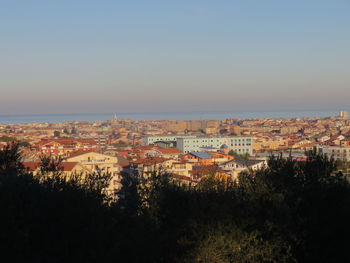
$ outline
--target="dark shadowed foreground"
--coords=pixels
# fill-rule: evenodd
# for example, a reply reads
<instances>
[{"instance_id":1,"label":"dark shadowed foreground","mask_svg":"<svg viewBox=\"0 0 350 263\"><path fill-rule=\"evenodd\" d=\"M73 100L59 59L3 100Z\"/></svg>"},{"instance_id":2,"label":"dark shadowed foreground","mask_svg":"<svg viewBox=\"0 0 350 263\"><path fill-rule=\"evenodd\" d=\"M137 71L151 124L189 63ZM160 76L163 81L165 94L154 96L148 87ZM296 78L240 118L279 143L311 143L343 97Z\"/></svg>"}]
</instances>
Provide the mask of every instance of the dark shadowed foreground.
<instances>
[{"instance_id":1,"label":"dark shadowed foreground","mask_svg":"<svg viewBox=\"0 0 350 263\"><path fill-rule=\"evenodd\" d=\"M12 262L167 262L239 262L350 262L348 247L350 239L350 186L341 174L335 173L336 166L333 161L321 156L311 154L306 162L276 159L270 160L269 168L253 173L241 175L238 183L232 184L214 180L207 180L205 184L194 187L182 186L176 182L170 182L167 175L158 176L147 182L141 182L136 178L124 176L123 199L115 203L109 201L101 192L103 185L93 180L82 184L79 180L66 180L46 162L39 177L26 172L20 162L17 146L13 145L0 152L0 232L1 256L4 260L8 255Z\"/></svg>"}]
</instances>

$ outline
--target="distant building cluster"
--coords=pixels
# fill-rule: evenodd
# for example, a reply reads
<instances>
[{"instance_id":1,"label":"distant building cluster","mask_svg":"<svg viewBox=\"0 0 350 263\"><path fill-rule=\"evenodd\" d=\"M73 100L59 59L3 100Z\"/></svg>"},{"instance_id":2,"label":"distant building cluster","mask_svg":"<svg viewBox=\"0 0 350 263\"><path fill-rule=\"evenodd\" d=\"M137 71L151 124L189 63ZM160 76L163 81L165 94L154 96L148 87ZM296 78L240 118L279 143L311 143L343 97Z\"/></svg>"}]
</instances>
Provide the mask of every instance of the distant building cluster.
<instances>
[{"instance_id":1,"label":"distant building cluster","mask_svg":"<svg viewBox=\"0 0 350 263\"><path fill-rule=\"evenodd\" d=\"M348 118L348 112L346 111L340 111L339 117L344 118Z\"/></svg>"},{"instance_id":2,"label":"distant building cluster","mask_svg":"<svg viewBox=\"0 0 350 263\"><path fill-rule=\"evenodd\" d=\"M259 169L267 165L266 161L272 154L286 157L290 156L298 161L306 161L305 151L315 150L337 160L350 161L350 120L346 111L341 111L338 116L332 116L327 118L311 117L307 118L261 119L257 118L241 119L182 121L139 121L119 119L115 116L111 120L94 122L37 123L17 124L0 124L0 149L15 140L20 143L23 163L28 170L35 172L39 171L40 160L45 156L56 160L61 159L62 172L68 175L75 173L108 173L113 175L109 189L110 193L117 194L121 186L120 182L123 174L127 174L147 177L161 170L171 174L173 178L183 183L197 184L203 177L213 174L225 178L235 179L242 171Z\"/></svg>"}]
</instances>

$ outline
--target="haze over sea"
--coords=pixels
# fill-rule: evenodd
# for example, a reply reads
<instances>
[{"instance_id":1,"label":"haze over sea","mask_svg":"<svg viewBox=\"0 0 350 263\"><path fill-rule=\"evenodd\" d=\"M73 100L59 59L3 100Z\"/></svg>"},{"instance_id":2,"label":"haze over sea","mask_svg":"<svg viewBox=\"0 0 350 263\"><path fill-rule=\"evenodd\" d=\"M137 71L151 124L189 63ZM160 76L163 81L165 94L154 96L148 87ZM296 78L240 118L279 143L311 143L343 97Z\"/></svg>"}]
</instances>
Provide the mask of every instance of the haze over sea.
<instances>
[{"instance_id":1,"label":"haze over sea","mask_svg":"<svg viewBox=\"0 0 350 263\"><path fill-rule=\"evenodd\" d=\"M10 124L31 123L38 122L42 123L46 122L53 123L57 123L71 121L90 121L88 122L111 120L115 115L120 119L145 120L221 120L229 118L236 118L240 119L251 118L283 118L306 117L325 117L336 116L339 114L339 110L295 110L291 111L223 111L201 112L151 112L115 113L99 113L67 114L47 114L15 115L0 115L0 123Z\"/></svg>"}]
</instances>

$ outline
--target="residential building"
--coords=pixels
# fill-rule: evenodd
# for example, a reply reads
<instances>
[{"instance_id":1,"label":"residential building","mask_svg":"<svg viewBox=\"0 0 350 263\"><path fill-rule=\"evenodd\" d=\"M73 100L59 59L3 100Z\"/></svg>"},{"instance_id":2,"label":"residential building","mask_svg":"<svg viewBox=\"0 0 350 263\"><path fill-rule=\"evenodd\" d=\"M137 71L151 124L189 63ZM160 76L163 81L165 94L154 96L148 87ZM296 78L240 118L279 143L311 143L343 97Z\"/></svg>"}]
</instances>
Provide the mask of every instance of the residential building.
<instances>
[{"instance_id":1,"label":"residential building","mask_svg":"<svg viewBox=\"0 0 350 263\"><path fill-rule=\"evenodd\" d=\"M319 153L322 153L326 155L335 159L336 160L346 161L350 161L350 146L318 146L317 149Z\"/></svg>"},{"instance_id":2,"label":"residential building","mask_svg":"<svg viewBox=\"0 0 350 263\"><path fill-rule=\"evenodd\" d=\"M86 175L84 174L91 172L88 170L82 165L78 162L62 162L58 164L58 169L61 171L62 175L67 176L67 178L69 178L74 174L81 174ZM23 162L23 165L28 172L32 172L34 174L32 175L36 175L40 172L40 168L41 162Z\"/></svg>"},{"instance_id":3,"label":"residential building","mask_svg":"<svg viewBox=\"0 0 350 263\"><path fill-rule=\"evenodd\" d=\"M144 145L148 145L153 144L157 142L175 142L178 140L176 139L187 138L196 138L196 136L184 135L180 136L147 136L143 137L143 141L142 144Z\"/></svg>"},{"instance_id":4,"label":"residential building","mask_svg":"<svg viewBox=\"0 0 350 263\"><path fill-rule=\"evenodd\" d=\"M72 152L77 151L89 151L94 150L92 151L99 149L94 139L84 139L64 138L56 138L52 139L42 139L38 142L33 144L32 148L45 154L65 157Z\"/></svg>"},{"instance_id":5,"label":"residential building","mask_svg":"<svg viewBox=\"0 0 350 263\"><path fill-rule=\"evenodd\" d=\"M247 171L251 170L253 171L258 170L268 165L266 160L256 160L250 159L246 160L242 159L234 159L219 165L219 168L230 173L233 178L237 178L240 173L244 171Z\"/></svg>"},{"instance_id":6,"label":"residential building","mask_svg":"<svg viewBox=\"0 0 350 263\"><path fill-rule=\"evenodd\" d=\"M230 137L205 137L183 138L178 138L176 144L178 149L185 153L202 151L203 147L212 147L220 149L222 145L227 145L228 149L236 152L239 154L245 154L247 153L251 155L253 154L252 138L247 136L234 136Z\"/></svg>"},{"instance_id":7,"label":"residential building","mask_svg":"<svg viewBox=\"0 0 350 263\"><path fill-rule=\"evenodd\" d=\"M78 162L86 168L91 171L94 172L111 173L112 175L116 175L120 173L121 168L118 164L118 158L116 157L91 151L87 152L82 151L80 152L76 152L72 154L67 158L65 159L69 162Z\"/></svg>"},{"instance_id":8,"label":"residential building","mask_svg":"<svg viewBox=\"0 0 350 263\"><path fill-rule=\"evenodd\" d=\"M340 111L339 117L342 118L348 118L348 112L346 111Z\"/></svg>"},{"instance_id":9,"label":"residential building","mask_svg":"<svg viewBox=\"0 0 350 263\"><path fill-rule=\"evenodd\" d=\"M205 151L203 152L191 152L181 156L181 159L185 160L185 161L193 163L198 165L202 165L206 166L211 165L223 163L233 159L235 158L231 156L223 153L215 152L209 152Z\"/></svg>"}]
</instances>

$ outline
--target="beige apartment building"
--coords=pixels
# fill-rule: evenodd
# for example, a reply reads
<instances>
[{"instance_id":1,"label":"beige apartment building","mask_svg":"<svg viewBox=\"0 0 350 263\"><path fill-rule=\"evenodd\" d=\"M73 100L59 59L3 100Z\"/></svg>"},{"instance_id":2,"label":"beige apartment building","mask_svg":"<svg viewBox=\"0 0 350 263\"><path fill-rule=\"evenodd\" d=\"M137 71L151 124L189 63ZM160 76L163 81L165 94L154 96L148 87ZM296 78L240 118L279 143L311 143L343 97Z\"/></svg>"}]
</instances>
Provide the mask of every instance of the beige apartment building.
<instances>
[{"instance_id":1,"label":"beige apartment building","mask_svg":"<svg viewBox=\"0 0 350 263\"><path fill-rule=\"evenodd\" d=\"M77 162L90 171L93 172L111 173L113 175L118 175L121 169L118 163L118 158L116 157L91 151L89 152L77 152L70 155L70 157L66 158L67 163L68 162Z\"/></svg>"},{"instance_id":2,"label":"beige apartment building","mask_svg":"<svg viewBox=\"0 0 350 263\"><path fill-rule=\"evenodd\" d=\"M262 137L256 137L254 138L253 149L254 152L269 151L274 150L287 149L288 147L288 139L284 137L269 137L266 136Z\"/></svg>"}]
</instances>

